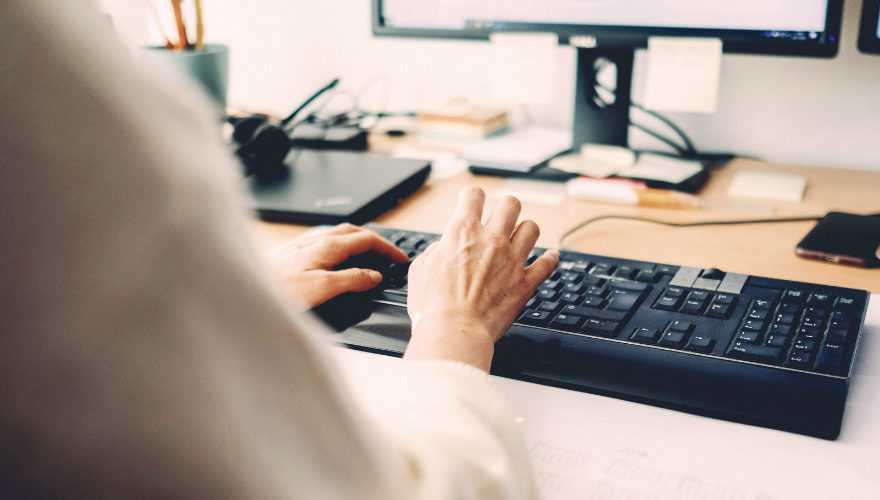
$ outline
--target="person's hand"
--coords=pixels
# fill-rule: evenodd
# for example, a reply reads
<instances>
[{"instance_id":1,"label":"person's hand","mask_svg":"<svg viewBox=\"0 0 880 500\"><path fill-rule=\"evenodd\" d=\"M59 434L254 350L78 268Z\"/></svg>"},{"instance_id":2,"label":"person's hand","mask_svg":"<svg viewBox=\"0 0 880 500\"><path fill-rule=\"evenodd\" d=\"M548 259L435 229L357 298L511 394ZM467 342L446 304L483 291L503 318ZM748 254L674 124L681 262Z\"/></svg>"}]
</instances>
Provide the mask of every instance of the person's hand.
<instances>
[{"instance_id":1,"label":"person's hand","mask_svg":"<svg viewBox=\"0 0 880 500\"><path fill-rule=\"evenodd\" d=\"M365 291L373 288L383 280L382 274L374 270L353 268L335 271L331 270L352 256L366 252L372 252L382 255L395 262L404 263L409 260L404 252L374 232L349 224L343 224L328 229L311 232L287 243L265 255L265 261L271 272L280 278L284 291L293 297L298 297L306 308L311 308L343 293Z\"/></svg>"},{"instance_id":2,"label":"person's hand","mask_svg":"<svg viewBox=\"0 0 880 500\"><path fill-rule=\"evenodd\" d=\"M484 227L481 222L486 195L480 188L468 187L461 192L457 208L440 241L431 245L410 266L408 284L408 312L413 322L412 335L404 359L450 359L465 362L488 371L494 351L494 344L509 328L522 308L540 284L551 275L558 265L559 253L550 249L525 269L525 263L539 236L539 227L529 219L516 225L522 204L515 198L507 196L500 199Z\"/></svg>"}]
</instances>

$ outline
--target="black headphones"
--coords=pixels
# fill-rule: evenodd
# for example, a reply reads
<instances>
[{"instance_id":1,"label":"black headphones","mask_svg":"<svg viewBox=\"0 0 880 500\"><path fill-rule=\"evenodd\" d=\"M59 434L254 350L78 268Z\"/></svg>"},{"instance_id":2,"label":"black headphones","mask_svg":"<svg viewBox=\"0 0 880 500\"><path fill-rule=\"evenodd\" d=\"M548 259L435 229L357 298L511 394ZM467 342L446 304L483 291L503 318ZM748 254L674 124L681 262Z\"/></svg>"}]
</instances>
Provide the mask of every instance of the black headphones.
<instances>
[{"instance_id":1,"label":"black headphones","mask_svg":"<svg viewBox=\"0 0 880 500\"><path fill-rule=\"evenodd\" d=\"M286 132L279 126L270 123L268 117L257 115L243 117L231 117L227 119L234 127L232 140L236 147L235 152L243 164L245 176L253 175L259 180L276 180L286 177L289 173L289 169L284 161L291 147L291 141Z\"/></svg>"},{"instance_id":2,"label":"black headphones","mask_svg":"<svg viewBox=\"0 0 880 500\"><path fill-rule=\"evenodd\" d=\"M320 95L336 86L339 82L338 77L311 96L278 125L271 123L268 117L263 115L255 115L244 117L230 117L226 120L235 127L231 139L236 146L235 153L242 160L245 176L254 175L259 181L270 181L283 179L289 175L290 171L288 166L284 162L291 148L291 140L286 129L300 111Z\"/></svg>"}]
</instances>

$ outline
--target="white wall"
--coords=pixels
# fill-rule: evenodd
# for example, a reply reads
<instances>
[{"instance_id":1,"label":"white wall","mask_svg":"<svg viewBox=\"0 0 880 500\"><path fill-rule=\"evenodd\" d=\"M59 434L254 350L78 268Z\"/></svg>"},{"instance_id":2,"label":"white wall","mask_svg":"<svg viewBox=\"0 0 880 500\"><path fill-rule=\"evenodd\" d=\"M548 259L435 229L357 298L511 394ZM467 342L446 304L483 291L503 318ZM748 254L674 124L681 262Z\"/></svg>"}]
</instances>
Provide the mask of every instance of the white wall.
<instances>
[{"instance_id":1,"label":"white wall","mask_svg":"<svg viewBox=\"0 0 880 500\"><path fill-rule=\"evenodd\" d=\"M359 92L378 78L391 82L390 110L411 110L436 105L452 97L465 96L481 102L490 99L492 54L486 42L374 38L370 32L370 0L265 0L258 2L239 0L205 0L207 41L231 45L230 104L245 108L286 114L314 91L338 75L349 89ZM855 49L861 0L846 0L840 54L832 60L733 55L724 55L719 107L715 114L671 114L701 150L734 152L780 162L880 169L880 56L863 55ZM528 109L537 123L571 127L575 52L570 47L559 47L560 65L555 103L545 106L533 105ZM376 86L361 102L374 109L380 106L381 86ZM630 142L635 147L657 147L651 139L634 131ZM634 99L639 99L642 53L637 54ZM102 0L105 6L125 0Z\"/></svg>"}]
</instances>

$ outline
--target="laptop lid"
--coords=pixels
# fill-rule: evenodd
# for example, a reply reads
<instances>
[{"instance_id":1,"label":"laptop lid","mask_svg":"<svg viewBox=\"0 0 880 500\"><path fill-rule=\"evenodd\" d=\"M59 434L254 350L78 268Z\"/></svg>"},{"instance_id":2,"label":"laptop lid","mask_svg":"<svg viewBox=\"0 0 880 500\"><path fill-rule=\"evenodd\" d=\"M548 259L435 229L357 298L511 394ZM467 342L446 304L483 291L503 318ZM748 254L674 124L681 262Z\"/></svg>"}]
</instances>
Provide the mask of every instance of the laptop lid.
<instances>
[{"instance_id":1,"label":"laptop lid","mask_svg":"<svg viewBox=\"0 0 880 500\"><path fill-rule=\"evenodd\" d=\"M285 161L290 169L290 176L279 181L262 182L253 177L247 180L252 206L263 220L313 225L348 222L359 225L371 220L391 208L422 185L430 172L430 162L423 160L398 159L376 154L341 151L293 149Z\"/></svg>"}]
</instances>

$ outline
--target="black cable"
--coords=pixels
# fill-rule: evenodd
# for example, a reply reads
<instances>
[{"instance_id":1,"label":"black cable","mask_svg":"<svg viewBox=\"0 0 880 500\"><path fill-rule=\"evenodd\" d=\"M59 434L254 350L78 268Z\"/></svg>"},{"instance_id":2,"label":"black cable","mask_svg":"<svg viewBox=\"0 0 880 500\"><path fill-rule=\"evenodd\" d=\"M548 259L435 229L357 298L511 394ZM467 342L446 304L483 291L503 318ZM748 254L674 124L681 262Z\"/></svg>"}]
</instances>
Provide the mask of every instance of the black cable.
<instances>
[{"instance_id":1,"label":"black cable","mask_svg":"<svg viewBox=\"0 0 880 500\"><path fill-rule=\"evenodd\" d=\"M689 153L687 151L673 141L650 129L640 124L630 121L629 125L640 130L657 139L675 149L679 156L685 156Z\"/></svg>"},{"instance_id":2,"label":"black cable","mask_svg":"<svg viewBox=\"0 0 880 500\"><path fill-rule=\"evenodd\" d=\"M325 92L333 88L338 84L340 80L336 78L327 85L319 90L306 100L287 117L283 120L281 122L282 127L284 127L295 118L296 115L301 111L315 99Z\"/></svg>"},{"instance_id":3,"label":"black cable","mask_svg":"<svg viewBox=\"0 0 880 500\"><path fill-rule=\"evenodd\" d=\"M823 217L774 218L772 219L745 219L735 220L705 221L686 223L678 223L640 217L619 215L604 215L589 219L581 223L564 233L559 239L559 248L565 250L564 240L577 231L594 222L601 220L608 219L631 220L652 223L675 227L687 227L717 225L760 224L758 223L781 223L794 222L817 221Z\"/></svg>"},{"instance_id":4,"label":"black cable","mask_svg":"<svg viewBox=\"0 0 880 500\"><path fill-rule=\"evenodd\" d=\"M631 106L653 116L671 128L681 139L684 143L689 155L696 155L697 152L689 138L682 130L669 119L657 112L645 108L641 105L636 103L631 103Z\"/></svg>"}]
</instances>

